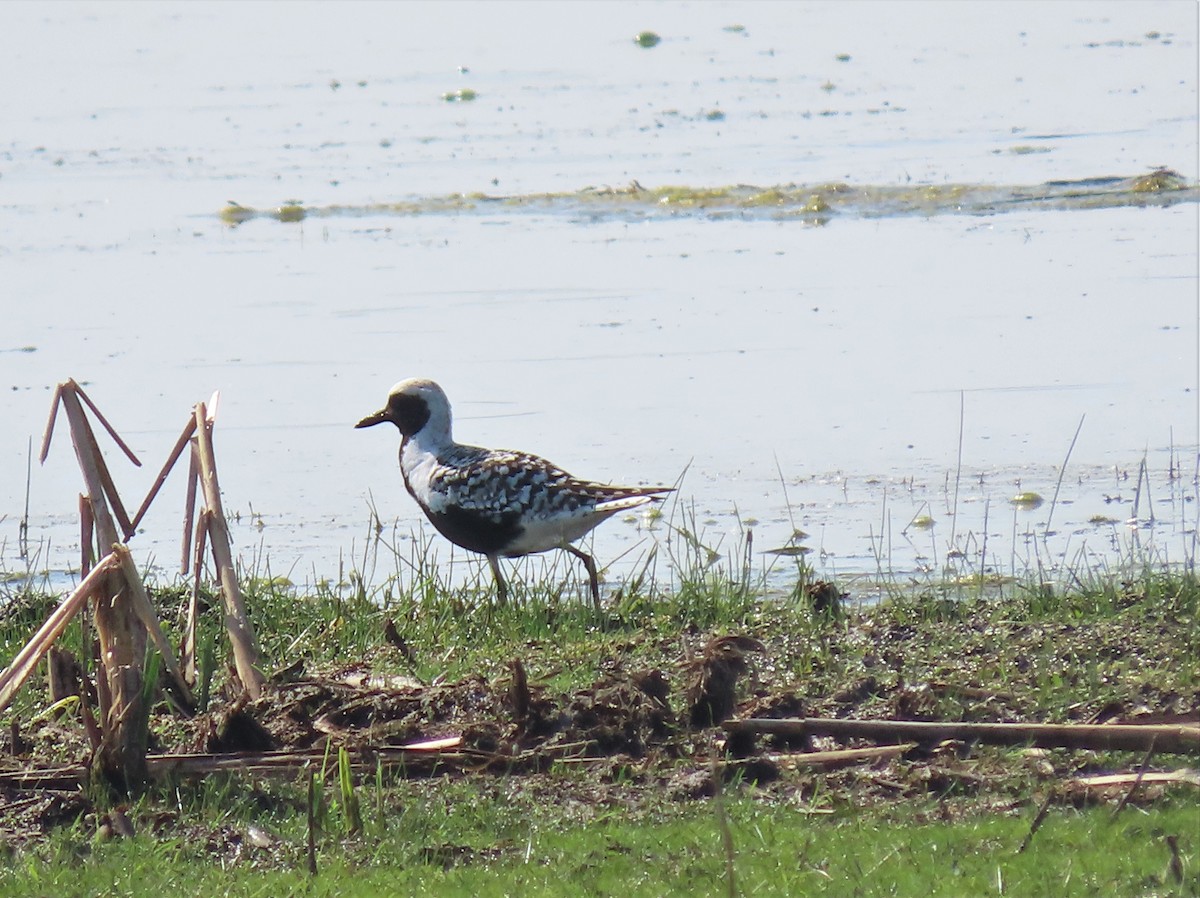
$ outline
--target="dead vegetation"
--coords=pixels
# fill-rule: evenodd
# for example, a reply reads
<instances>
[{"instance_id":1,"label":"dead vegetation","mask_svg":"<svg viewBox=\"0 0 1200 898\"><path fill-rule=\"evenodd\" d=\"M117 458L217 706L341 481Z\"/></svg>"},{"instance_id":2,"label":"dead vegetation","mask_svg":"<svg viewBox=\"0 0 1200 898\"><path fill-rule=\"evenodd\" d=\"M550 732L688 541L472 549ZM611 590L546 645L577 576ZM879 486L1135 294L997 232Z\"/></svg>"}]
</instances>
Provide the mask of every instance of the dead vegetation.
<instances>
[{"instance_id":1,"label":"dead vegetation","mask_svg":"<svg viewBox=\"0 0 1200 898\"><path fill-rule=\"evenodd\" d=\"M764 610L733 633L686 628L658 640L635 629L607 638L596 678L584 687L556 688L546 647L531 642L485 673L425 681L391 672L419 667L421 648L392 619L381 620L374 641L380 661L340 667L296 661L269 678L261 673L255 638L228 551L211 441L212 415L199 403L150 494L133 517L127 515L78 403L92 403L70 380L59 388L89 492L81 502L85 548L94 534L112 549L99 560L84 556L85 578L74 594L55 608L10 607L9 614L46 620L0 676L0 703L7 704L47 657L47 695L56 711L13 722L0 739L0 835L11 844L39 838L51 829L83 818L110 839L162 821L126 815L120 802L164 783L219 774L336 781L340 752L355 776L386 770L390 778L503 777L548 802L636 804L650 794L678 802L713 796L725 781L752 784L764 795L857 804L937 797L943 814L1012 809L1032 801L1149 803L1172 787L1200 787L1200 685L1174 652L1195 642L1194 604L1177 613L1129 590L1114 602L1127 615L1065 621L1036 614L989 614L961 604L845 612L845 596L831 584L814 584L804 611ZM183 559L195 565L181 649L176 656L124 545L168 472L190 444L192 465ZM214 555L230 662L207 705L193 695L211 679L196 647L197 616L203 611L199 579L207 544ZM87 665L54 644L69 621L81 613L100 637ZM249 832L207 835L230 851L243 851ZM1061 705L1045 699L1053 685L1089 699ZM1116 685L1098 694L1088 679Z\"/></svg>"}]
</instances>

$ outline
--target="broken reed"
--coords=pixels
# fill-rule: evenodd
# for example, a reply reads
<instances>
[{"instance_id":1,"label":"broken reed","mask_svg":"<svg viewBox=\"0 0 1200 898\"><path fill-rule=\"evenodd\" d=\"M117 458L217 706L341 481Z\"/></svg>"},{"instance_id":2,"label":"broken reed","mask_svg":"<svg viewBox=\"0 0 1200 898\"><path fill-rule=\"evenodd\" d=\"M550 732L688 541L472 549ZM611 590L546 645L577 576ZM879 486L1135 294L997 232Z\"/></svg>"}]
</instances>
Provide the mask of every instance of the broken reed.
<instances>
[{"instance_id":1,"label":"broken reed","mask_svg":"<svg viewBox=\"0 0 1200 898\"><path fill-rule=\"evenodd\" d=\"M150 707L158 684L158 666L165 667L177 707L188 714L194 709L196 613L204 545L210 546L221 584L225 619L242 688L253 698L260 694L264 678L258 667L258 653L236 576L227 526L222 508L212 438L216 399L212 414L199 402L147 495L132 518L128 514L85 411L86 406L129 459L140 467L140 461L77 382L70 378L56 387L39 459L46 461L60 407L65 413L86 492L80 497L81 565L84 579L73 593L55 610L0 675L0 709L6 707L43 657L48 654L71 620L79 616L87 634L89 600L98 640L98 653L92 668L97 671L98 723L94 722L86 702L91 683L83 683L79 695L95 763L105 780L121 794L139 790L149 779L146 755ZM164 633L127 545L179 457L189 445L191 462L185 531L184 570L186 574L194 518L196 568L188 628L179 660ZM198 483L206 504L197 517L194 509ZM96 545L108 550L93 568ZM156 654L147 655L151 643Z\"/></svg>"}]
</instances>

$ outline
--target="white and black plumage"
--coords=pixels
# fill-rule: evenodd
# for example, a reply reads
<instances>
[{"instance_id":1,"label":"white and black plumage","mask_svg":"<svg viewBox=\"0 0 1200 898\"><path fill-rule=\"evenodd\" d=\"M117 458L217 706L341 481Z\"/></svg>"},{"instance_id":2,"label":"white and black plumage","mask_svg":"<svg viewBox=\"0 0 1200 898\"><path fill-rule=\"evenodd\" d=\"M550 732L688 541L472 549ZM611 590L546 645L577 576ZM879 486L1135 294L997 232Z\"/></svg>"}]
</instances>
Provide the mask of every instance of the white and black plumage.
<instances>
[{"instance_id":1,"label":"white and black plumage","mask_svg":"<svg viewBox=\"0 0 1200 898\"><path fill-rule=\"evenodd\" d=\"M581 559L588 571L592 598L598 607L600 601L597 571L592 557L571 544L613 514L660 499L672 488L611 486L577 479L539 456L521 452L488 449L456 443L453 439L450 403L438 384L426 379L408 379L394 385L384 408L357 422L358 429L391 421L403 434L399 456L405 486L438 531L456 545L487 556L497 584L500 602L506 601L508 590L497 560L501 557L515 557L561 548Z\"/></svg>"}]
</instances>

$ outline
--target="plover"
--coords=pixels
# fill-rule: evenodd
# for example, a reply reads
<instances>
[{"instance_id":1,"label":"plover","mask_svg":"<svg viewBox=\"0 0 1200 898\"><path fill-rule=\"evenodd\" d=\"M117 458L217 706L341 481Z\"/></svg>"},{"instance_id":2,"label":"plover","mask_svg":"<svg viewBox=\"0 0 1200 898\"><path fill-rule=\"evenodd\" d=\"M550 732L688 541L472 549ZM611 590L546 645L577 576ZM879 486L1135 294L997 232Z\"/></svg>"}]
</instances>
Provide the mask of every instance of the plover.
<instances>
[{"instance_id":1,"label":"plover","mask_svg":"<svg viewBox=\"0 0 1200 898\"><path fill-rule=\"evenodd\" d=\"M661 499L673 488L612 486L576 478L541 457L519 451L495 450L460 444L453 440L450 403L442 389L430 379L408 379L393 385L384 408L358 421L357 429L388 422L395 424L402 436L399 456L404 485L437 530L454 544L487 557L495 578L500 602L507 602L508 588L499 565L500 557L517 557L560 548L579 558L587 569L592 599L598 608L600 601L597 572L593 557L571 544L613 514Z\"/></svg>"}]
</instances>

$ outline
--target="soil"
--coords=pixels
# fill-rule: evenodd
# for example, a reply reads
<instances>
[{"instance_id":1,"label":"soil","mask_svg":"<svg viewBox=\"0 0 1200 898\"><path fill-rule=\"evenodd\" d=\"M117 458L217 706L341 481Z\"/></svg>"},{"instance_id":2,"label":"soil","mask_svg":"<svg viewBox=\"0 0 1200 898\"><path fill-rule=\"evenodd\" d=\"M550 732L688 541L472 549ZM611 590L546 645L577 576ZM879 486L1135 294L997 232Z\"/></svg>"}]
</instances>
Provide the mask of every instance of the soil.
<instances>
[{"instance_id":1,"label":"soil","mask_svg":"<svg viewBox=\"0 0 1200 898\"><path fill-rule=\"evenodd\" d=\"M501 676L472 675L448 684L375 673L372 664L309 672L299 663L273 678L261 698L218 697L207 712L186 720L163 713L152 722L152 754L323 751L328 741L367 755L439 739L461 740L403 765L404 777L504 778L505 787L533 802L558 805L565 817L614 805L635 813L644 805L700 800L725 787L755 790L767 799L860 806L916 800L914 814L950 819L969 813L1024 811L1045 798L1064 803L1125 800L1147 805L1162 795L1163 785L1098 790L1072 785L1080 773L1114 770L1113 756L1079 751L992 748L955 742L915 746L901 755L843 766L807 767L800 753L873 744L827 738L728 738L719 724L730 717L836 717L870 719L1041 722L1034 695L989 688L969 648L937 669L943 672L961 664L962 675L914 682L897 673L899 659L920 638L920 628L879 617L839 631L839 645L860 656L845 678L818 674L803 683L778 663L796 636L768 630L751 634L686 633L662 644L657 663L647 666L645 645L615 643L596 680L585 688L559 692L529 674L542 663L536 656L510 659ZM28 789L5 775L87 761L90 747L78 720L47 718L0 736L0 841L13 846L41 839L48 831L81 819L103 838L120 836L132 825L119 806L93 804L90 790L71 785L72 772ZM1200 688L1186 692L1141 685L1125 690L1125 697L1073 705L1064 716L1082 722L1174 722L1200 725ZM1034 647L1057 643L1057 655L1121 656L1128 642L1117 623L1090 626L1018 624L1002 638ZM223 858L270 848L271 838L232 828L196 834ZM179 833L178 814L163 812L162 819L139 818L137 824ZM591 773L566 779L550 771L562 763ZM976 624L967 618L953 623L968 635ZM1131 770L1140 759L1125 755L1116 762ZM997 634L975 634L985 642Z\"/></svg>"}]
</instances>

